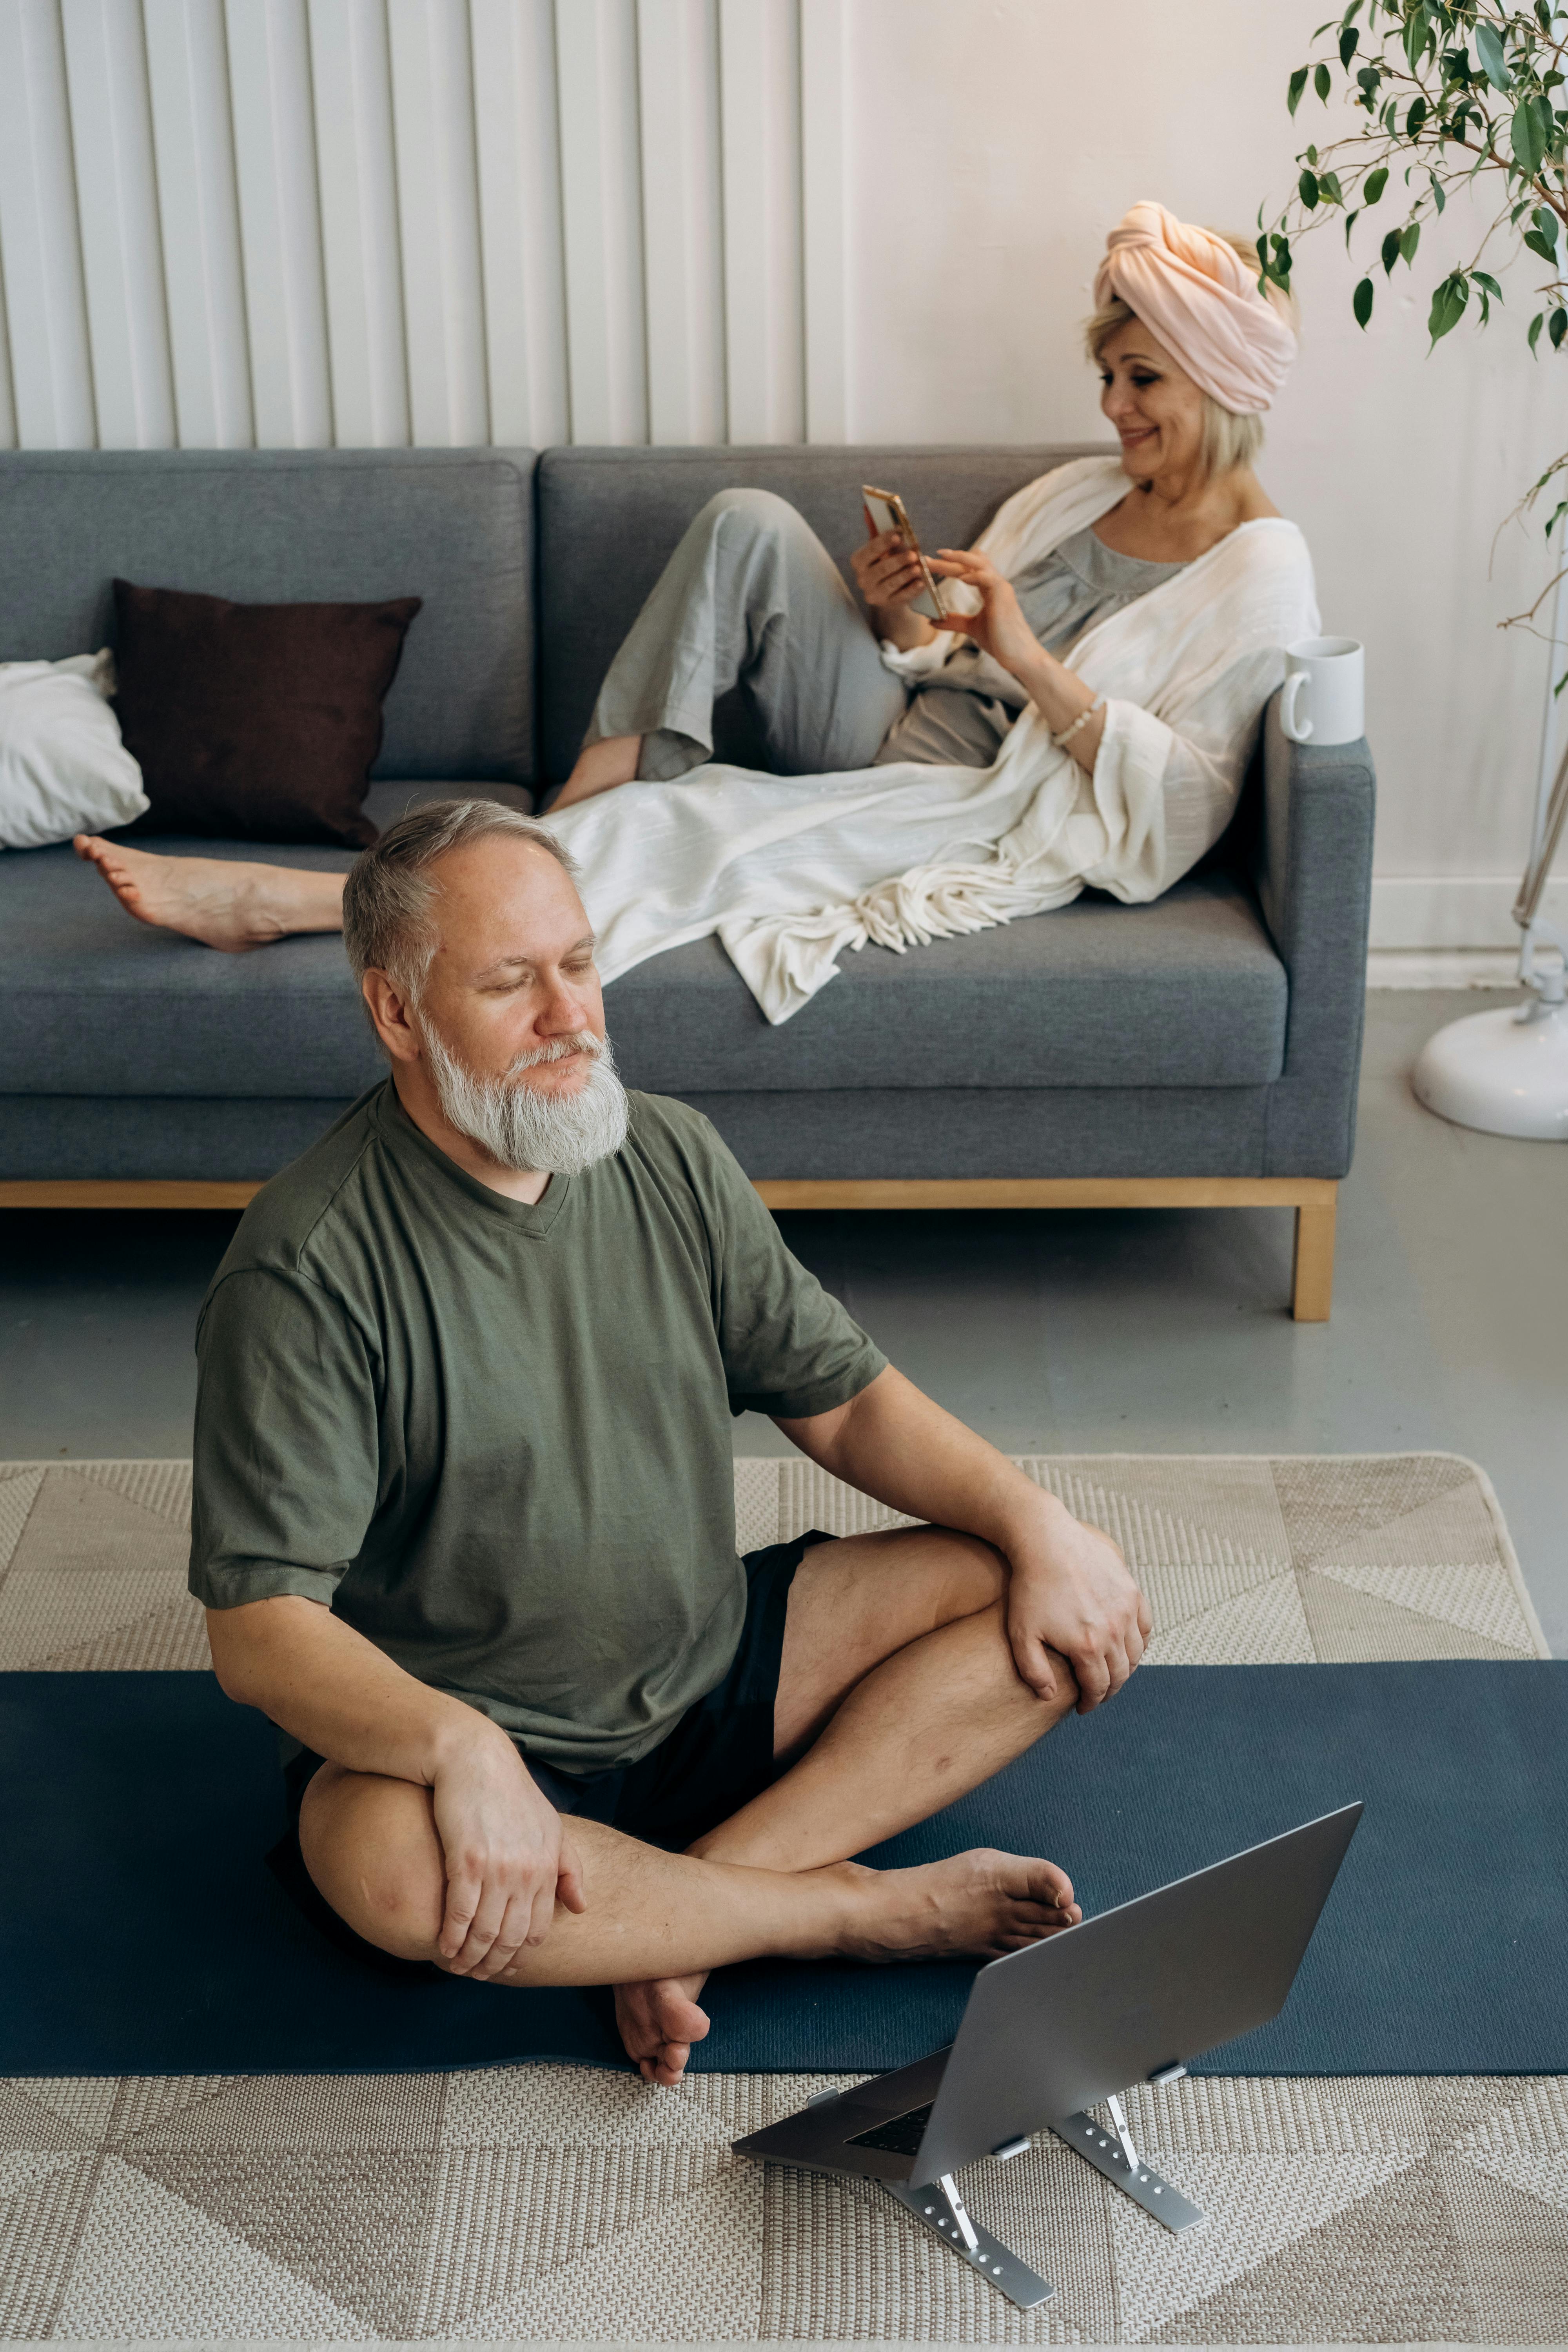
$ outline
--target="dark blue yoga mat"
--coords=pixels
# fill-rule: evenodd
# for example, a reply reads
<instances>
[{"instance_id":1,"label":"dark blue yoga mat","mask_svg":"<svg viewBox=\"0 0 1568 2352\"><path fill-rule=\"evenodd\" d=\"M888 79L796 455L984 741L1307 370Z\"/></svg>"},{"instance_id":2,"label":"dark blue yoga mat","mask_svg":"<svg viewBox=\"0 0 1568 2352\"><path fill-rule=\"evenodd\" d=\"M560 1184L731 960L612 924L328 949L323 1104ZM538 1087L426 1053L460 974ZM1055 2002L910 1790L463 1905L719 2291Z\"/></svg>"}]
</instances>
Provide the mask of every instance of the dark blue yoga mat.
<instances>
[{"instance_id":1,"label":"dark blue yoga mat","mask_svg":"<svg viewBox=\"0 0 1568 2352\"><path fill-rule=\"evenodd\" d=\"M1358 1797L1367 1810L1286 2010L1277 2021L1197 2063L1214 2074L1568 2072L1568 1663L1441 1663L1378 1665L1148 1668L1091 1717L1073 1720L994 1781L870 1858L921 1861L980 1843L1048 1854L1067 1866L1090 1915ZM0 2074L46 2074L416 2071L538 2058L622 2065L605 1994L390 1981L325 1943L294 1911L261 1861L282 1824L274 1737L259 1716L227 1703L210 1676L188 1672L0 1675ZM902 2063L951 2039L973 1970L952 1965L883 1969L771 1964L722 1972L709 1987L712 2032L694 2054L699 2070L866 2070Z\"/></svg>"}]
</instances>

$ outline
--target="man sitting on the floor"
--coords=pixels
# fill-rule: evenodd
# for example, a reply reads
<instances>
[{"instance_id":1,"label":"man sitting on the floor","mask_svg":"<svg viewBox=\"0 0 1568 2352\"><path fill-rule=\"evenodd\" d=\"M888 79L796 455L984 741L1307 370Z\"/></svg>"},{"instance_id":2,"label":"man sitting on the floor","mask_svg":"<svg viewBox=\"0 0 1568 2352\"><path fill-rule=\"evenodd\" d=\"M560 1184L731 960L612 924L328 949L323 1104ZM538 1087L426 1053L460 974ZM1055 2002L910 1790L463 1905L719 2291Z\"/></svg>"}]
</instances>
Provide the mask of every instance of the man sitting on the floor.
<instances>
[{"instance_id":1,"label":"man sitting on the floor","mask_svg":"<svg viewBox=\"0 0 1568 2352\"><path fill-rule=\"evenodd\" d=\"M695 2000L710 1968L760 1956L890 1958L1006 1952L1079 1919L1068 1874L1053 1862L981 1850L915 1870L871 1872L848 1858L939 1810L1121 1685L1141 1659L1152 1620L1117 1549L904 1380L796 1260L712 1127L679 1101L624 1092L610 1060L590 928L567 863L544 827L489 803L426 806L395 824L351 874L344 940L393 1074L255 1199L202 1309L192 1577L224 1689L281 1727L298 1848L332 1928L401 1961L513 1986L613 1983L625 2045L648 2080L674 2083L708 2021ZM815 1532L736 1559L729 1414L764 1411L811 1461L923 1526L837 1539Z\"/></svg>"}]
</instances>

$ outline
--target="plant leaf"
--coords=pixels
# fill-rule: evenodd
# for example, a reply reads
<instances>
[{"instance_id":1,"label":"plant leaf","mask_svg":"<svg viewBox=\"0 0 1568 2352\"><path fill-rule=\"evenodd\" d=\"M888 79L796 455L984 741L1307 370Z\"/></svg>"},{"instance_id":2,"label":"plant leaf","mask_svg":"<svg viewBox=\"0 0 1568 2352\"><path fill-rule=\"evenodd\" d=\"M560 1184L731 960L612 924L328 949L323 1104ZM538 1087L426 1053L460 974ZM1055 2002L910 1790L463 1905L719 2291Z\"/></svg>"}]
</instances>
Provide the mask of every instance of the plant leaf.
<instances>
[{"instance_id":1,"label":"plant leaf","mask_svg":"<svg viewBox=\"0 0 1568 2352\"><path fill-rule=\"evenodd\" d=\"M1294 117L1309 75L1310 67L1302 66L1292 72L1289 78L1288 102L1289 114Z\"/></svg>"},{"instance_id":2,"label":"plant leaf","mask_svg":"<svg viewBox=\"0 0 1568 2352\"><path fill-rule=\"evenodd\" d=\"M1362 191L1363 205L1371 206L1378 202L1387 184L1388 169L1386 165L1380 165L1368 174Z\"/></svg>"},{"instance_id":3,"label":"plant leaf","mask_svg":"<svg viewBox=\"0 0 1568 2352\"><path fill-rule=\"evenodd\" d=\"M1477 283L1500 302L1503 300L1503 290L1495 277L1480 269L1475 269L1470 273Z\"/></svg>"},{"instance_id":4,"label":"plant leaf","mask_svg":"<svg viewBox=\"0 0 1568 2352\"><path fill-rule=\"evenodd\" d=\"M1355 288L1352 297L1352 310L1359 326L1364 331L1372 315L1374 293L1373 281L1368 277L1363 278Z\"/></svg>"},{"instance_id":5,"label":"plant leaf","mask_svg":"<svg viewBox=\"0 0 1568 2352\"><path fill-rule=\"evenodd\" d=\"M1314 173L1305 168L1300 174L1299 182L1299 193L1303 205L1308 211L1315 209L1319 202L1319 184Z\"/></svg>"},{"instance_id":6,"label":"plant leaf","mask_svg":"<svg viewBox=\"0 0 1568 2352\"><path fill-rule=\"evenodd\" d=\"M1399 251L1407 265L1412 265L1419 244L1421 229L1419 221L1410 221L1399 233Z\"/></svg>"},{"instance_id":7,"label":"plant leaf","mask_svg":"<svg viewBox=\"0 0 1568 2352\"><path fill-rule=\"evenodd\" d=\"M1561 348L1565 335L1568 331L1568 310L1559 306L1552 313L1548 326L1548 332L1554 351Z\"/></svg>"},{"instance_id":8,"label":"plant leaf","mask_svg":"<svg viewBox=\"0 0 1568 2352\"><path fill-rule=\"evenodd\" d=\"M1393 268L1400 255L1401 246L1401 232L1393 228L1385 236L1382 243L1381 258L1386 275L1391 275Z\"/></svg>"},{"instance_id":9,"label":"plant leaf","mask_svg":"<svg viewBox=\"0 0 1568 2352\"><path fill-rule=\"evenodd\" d=\"M1546 205L1538 205L1532 215L1533 224L1546 245L1554 251L1558 238L1558 217Z\"/></svg>"},{"instance_id":10,"label":"plant leaf","mask_svg":"<svg viewBox=\"0 0 1568 2352\"><path fill-rule=\"evenodd\" d=\"M1318 176L1318 184L1321 198L1324 201L1340 204L1343 202L1342 191L1337 174L1331 171L1321 173Z\"/></svg>"},{"instance_id":11,"label":"plant leaf","mask_svg":"<svg viewBox=\"0 0 1568 2352\"><path fill-rule=\"evenodd\" d=\"M1353 26L1347 25L1341 31L1339 41L1339 52L1342 68L1348 72L1351 59L1358 46L1359 33Z\"/></svg>"},{"instance_id":12,"label":"plant leaf","mask_svg":"<svg viewBox=\"0 0 1568 2352\"><path fill-rule=\"evenodd\" d=\"M1327 63L1320 62L1316 67L1313 78L1315 90L1321 101L1326 103L1331 90L1331 77Z\"/></svg>"},{"instance_id":13,"label":"plant leaf","mask_svg":"<svg viewBox=\"0 0 1568 2352\"><path fill-rule=\"evenodd\" d=\"M1515 163L1527 177L1533 179L1539 172L1545 148L1540 118L1535 103L1531 99L1523 99L1515 109L1510 121L1510 145Z\"/></svg>"},{"instance_id":14,"label":"plant leaf","mask_svg":"<svg viewBox=\"0 0 1568 2352\"><path fill-rule=\"evenodd\" d=\"M1533 227L1524 233L1521 241L1527 248L1537 254L1548 263L1555 266L1556 257L1554 248L1546 242L1538 230Z\"/></svg>"},{"instance_id":15,"label":"plant leaf","mask_svg":"<svg viewBox=\"0 0 1568 2352\"><path fill-rule=\"evenodd\" d=\"M1544 321L1544 312L1538 312L1531 320L1528 332L1528 344L1532 356L1535 352L1539 339Z\"/></svg>"},{"instance_id":16,"label":"plant leaf","mask_svg":"<svg viewBox=\"0 0 1568 2352\"><path fill-rule=\"evenodd\" d=\"M1489 23L1479 23L1475 29L1476 47L1482 70L1492 86L1499 90L1506 90L1513 87L1513 79L1507 67L1502 44L1495 28Z\"/></svg>"},{"instance_id":17,"label":"plant leaf","mask_svg":"<svg viewBox=\"0 0 1568 2352\"><path fill-rule=\"evenodd\" d=\"M1463 272L1455 272L1442 281L1435 291L1429 311L1428 327L1433 343L1449 332L1461 317L1468 300L1469 289L1468 279Z\"/></svg>"},{"instance_id":18,"label":"plant leaf","mask_svg":"<svg viewBox=\"0 0 1568 2352\"><path fill-rule=\"evenodd\" d=\"M1405 136L1412 142L1418 138L1429 110L1425 97L1417 97L1411 104L1406 119Z\"/></svg>"}]
</instances>

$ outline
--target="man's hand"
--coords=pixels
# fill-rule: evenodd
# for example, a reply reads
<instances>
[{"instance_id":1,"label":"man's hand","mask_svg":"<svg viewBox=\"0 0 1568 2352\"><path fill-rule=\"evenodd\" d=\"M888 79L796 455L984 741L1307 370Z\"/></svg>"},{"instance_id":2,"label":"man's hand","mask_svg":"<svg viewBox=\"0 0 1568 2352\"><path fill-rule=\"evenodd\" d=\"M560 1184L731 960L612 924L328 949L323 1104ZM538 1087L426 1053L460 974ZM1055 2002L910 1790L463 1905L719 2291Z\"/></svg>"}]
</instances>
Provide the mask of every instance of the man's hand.
<instances>
[{"instance_id":1,"label":"man's hand","mask_svg":"<svg viewBox=\"0 0 1568 2352\"><path fill-rule=\"evenodd\" d=\"M1058 1695L1048 1654L1053 1648L1069 1662L1080 1689L1077 1712L1086 1714L1121 1688L1141 1660L1152 1630L1152 1613L1114 1542L1098 1528L1080 1523L1055 1498L1041 1492L1039 1509L1027 1512L1003 1547L1011 1565L1007 1615L1008 1637L1018 1675L1030 1688L1047 1700Z\"/></svg>"},{"instance_id":2,"label":"man's hand","mask_svg":"<svg viewBox=\"0 0 1568 2352\"><path fill-rule=\"evenodd\" d=\"M523 1946L540 1946L550 1930L557 1899L575 1913L587 1909L579 1861L562 1818L539 1790L509 1738L476 1713L438 1763L433 1787L435 1822L447 1862L447 1905L437 1941L443 1963L452 1973L485 1982L501 1974Z\"/></svg>"}]
</instances>

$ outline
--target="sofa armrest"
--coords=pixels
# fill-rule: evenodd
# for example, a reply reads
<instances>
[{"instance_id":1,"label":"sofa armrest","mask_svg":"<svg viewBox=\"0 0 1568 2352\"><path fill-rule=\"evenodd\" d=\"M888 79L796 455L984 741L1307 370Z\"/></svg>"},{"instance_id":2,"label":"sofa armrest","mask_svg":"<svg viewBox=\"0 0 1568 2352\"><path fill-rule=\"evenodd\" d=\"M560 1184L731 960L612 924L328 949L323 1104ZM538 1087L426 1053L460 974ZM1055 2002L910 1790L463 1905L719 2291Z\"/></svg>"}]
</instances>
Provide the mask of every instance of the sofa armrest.
<instances>
[{"instance_id":1,"label":"sofa armrest","mask_svg":"<svg viewBox=\"0 0 1568 2352\"><path fill-rule=\"evenodd\" d=\"M1366 741L1321 748L1293 743L1281 730L1279 695L1270 700L1264 721L1262 803L1254 875L1263 911L1288 974L1289 992L1283 1073L1270 1091L1265 1149L1265 1173L1340 1178L1352 1163L1364 1014L1375 793L1373 759Z\"/></svg>"}]
</instances>

